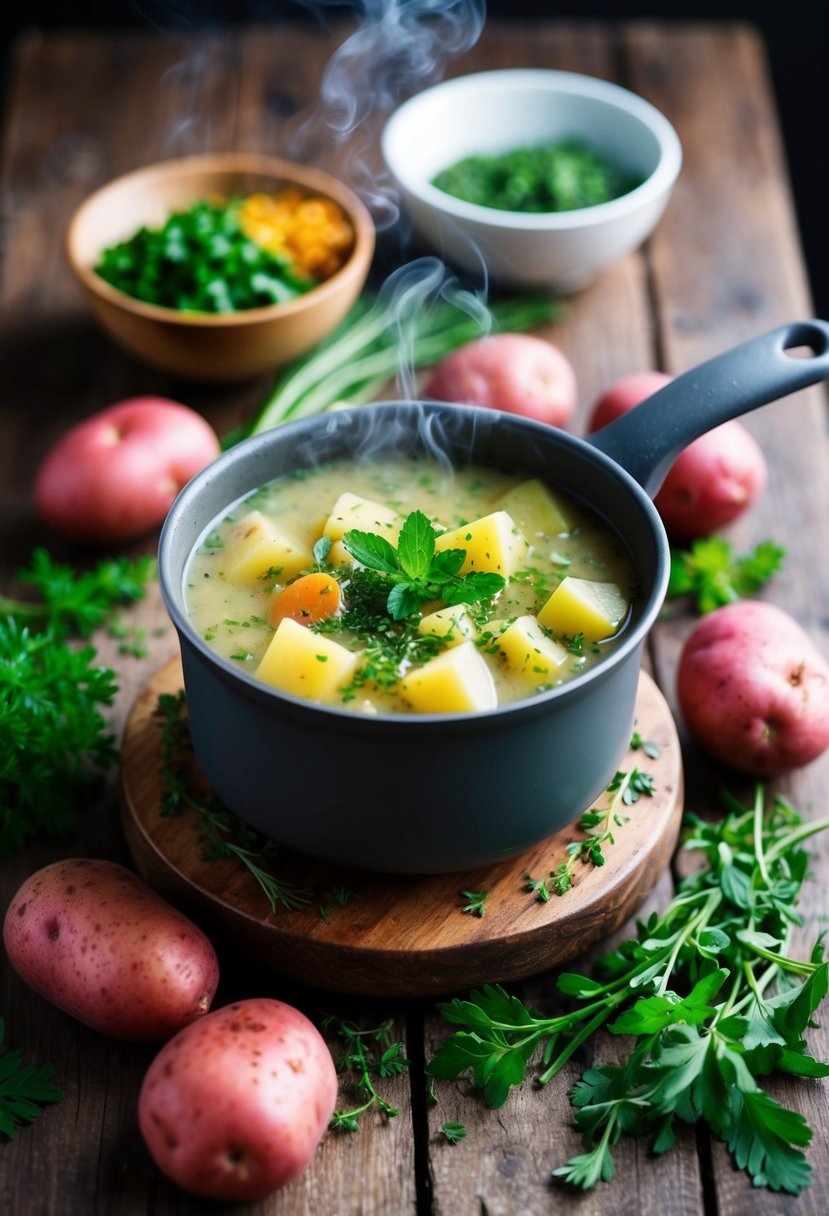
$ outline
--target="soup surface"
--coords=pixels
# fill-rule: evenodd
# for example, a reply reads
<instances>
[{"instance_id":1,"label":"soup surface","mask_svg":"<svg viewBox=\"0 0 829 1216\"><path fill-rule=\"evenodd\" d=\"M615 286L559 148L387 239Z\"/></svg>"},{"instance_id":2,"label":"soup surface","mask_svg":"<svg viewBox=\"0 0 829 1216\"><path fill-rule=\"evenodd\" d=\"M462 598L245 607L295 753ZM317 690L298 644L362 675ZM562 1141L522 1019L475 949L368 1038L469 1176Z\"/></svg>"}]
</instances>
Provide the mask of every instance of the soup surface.
<instances>
[{"instance_id":1,"label":"soup surface","mask_svg":"<svg viewBox=\"0 0 829 1216\"><path fill-rule=\"evenodd\" d=\"M482 711L553 688L595 664L622 637L635 600L635 571L620 539L605 523L574 500L529 477L481 467L449 470L440 463L414 459L372 463L336 463L271 481L235 505L212 525L190 558L185 576L187 608L196 629L215 651L245 671L283 691L361 713L449 713Z\"/></svg>"}]
</instances>

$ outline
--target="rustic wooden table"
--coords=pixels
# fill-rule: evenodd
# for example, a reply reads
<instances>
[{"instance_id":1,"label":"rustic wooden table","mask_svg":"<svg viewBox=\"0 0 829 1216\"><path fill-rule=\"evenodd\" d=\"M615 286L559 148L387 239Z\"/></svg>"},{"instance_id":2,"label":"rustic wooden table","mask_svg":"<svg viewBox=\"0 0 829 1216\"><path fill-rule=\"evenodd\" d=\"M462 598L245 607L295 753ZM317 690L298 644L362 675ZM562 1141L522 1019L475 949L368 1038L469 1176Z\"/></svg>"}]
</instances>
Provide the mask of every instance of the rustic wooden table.
<instances>
[{"instance_id":1,"label":"rustic wooden table","mask_svg":"<svg viewBox=\"0 0 829 1216\"><path fill-rule=\"evenodd\" d=\"M0 1004L9 1040L29 1058L52 1061L66 1096L0 1148L0 1207L11 1216L74 1216L211 1211L318 1216L472 1216L537 1216L551 1212L599 1213L614 1204L646 1215L825 1213L829 1208L829 1122L825 1085L775 1079L772 1092L805 1115L816 1134L809 1150L814 1185L797 1199L752 1188L719 1143L686 1127L675 1150L655 1160L635 1141L620 1146L614 1183L582 1196L555 1189L549 1172L579 1148L567 1095L575 1069L540 1091L527 1083L500 1112L487 1110L465 1082L441 1085L437 1108L424 1102L423 1063L445 1031L432 1000L357 1000L301 989L226 953L221 996L280 995L318 1016L330 1010L368 1027L389 1017L413 1064L385 1086L400 1116L367 1120L356 1135L329 1134L307 1173L281 1193L247 1207L207 1205L180 1192L154 1170L136 1128L136 1094L153 1050L106 1039L73 1022L26 989L3 959ZM315 114L321 76L345 32L279 25L180 40L153 34L27 34L15 48L7 101L2 158L4 253L0 395L0 551L5 585L38 543L78 563L85 556L59 543L36 519L30 495L35 464L66 425L123 396L157 391L189 401L223 432L254 409L266 385L222 389L176 383L119 353L94 326L66 269L61 242L70 212L91 189L123 171L171 155L214 149L293 152L360 174L350 152L371 149L382 107L365 107L353 137L338 149ZM683 174L653 239L568 303L563 319L548 331L578 369L582 425L599 390L617 375L652 365L677 373L739 342L812 312L763 47L752 29L738 24L553 23L489 25L475 45L446 64L448 74L516 65L575 69L616 80L655 102L675 124L686 151ZM763 594L791 611L829 655L829 566L824 559L829 515L829 453L825 396L817 388L772 405L745 420L767 453L772 479L764 498L728 535L740 549L770 535L789 550L785 571ZM62 855L103 855L129 862L119 822L116 779L68 841L41 840L1 863L1 907L29 872ZM147 631L149 656L124 658L110 637L96 639L99 656L120 675L114 727L120 732L137 692L177 649L155 588L131 619ZM650 637L647 664L673 707L673 671L691 616L661 621ZM829 756L775 784L806 817L823 812L829 781ZM805 899L806 941L826 925L829 843L818 838ZM686 748L687 806L715 814L723 776ZM544 974L515 986L525 1000L554 1008L554 975ZM665 905L682 860L658 881L648 903ZM446 1119L466 1124L467 1139L452 1146L437 1132ZM810 1037L815 1056L829 1057L829 1033L817 1028ZM595 1050L608 1056L614 1044L602 1038ZM152 552L153 536L133 552Z\"/></svg>"}]
</instances>

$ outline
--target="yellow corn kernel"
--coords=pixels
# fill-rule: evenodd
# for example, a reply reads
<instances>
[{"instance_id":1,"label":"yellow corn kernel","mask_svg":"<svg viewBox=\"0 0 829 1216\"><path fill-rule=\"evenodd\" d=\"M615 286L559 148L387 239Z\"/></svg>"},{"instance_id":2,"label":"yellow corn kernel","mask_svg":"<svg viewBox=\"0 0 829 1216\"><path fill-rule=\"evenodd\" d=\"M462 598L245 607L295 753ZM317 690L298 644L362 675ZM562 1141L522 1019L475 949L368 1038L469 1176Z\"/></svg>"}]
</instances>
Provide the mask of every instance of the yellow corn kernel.
<instances>
[{"instance_id":1,"label":"yellow corn kernel","mask_svg":"<svg viewBox=\"0 0 829 1216\"><path fill-rule=\"evenodd\" d=\"M296 188L287 188L274 197L260 193L249 196L242 203L239 214L241 228L249 238L270 252L287 256L296 274L322 279L329 277L343 265L353 245L355 232L338 202L321 197L304 197Z\"/></svg>"}]
</instances>

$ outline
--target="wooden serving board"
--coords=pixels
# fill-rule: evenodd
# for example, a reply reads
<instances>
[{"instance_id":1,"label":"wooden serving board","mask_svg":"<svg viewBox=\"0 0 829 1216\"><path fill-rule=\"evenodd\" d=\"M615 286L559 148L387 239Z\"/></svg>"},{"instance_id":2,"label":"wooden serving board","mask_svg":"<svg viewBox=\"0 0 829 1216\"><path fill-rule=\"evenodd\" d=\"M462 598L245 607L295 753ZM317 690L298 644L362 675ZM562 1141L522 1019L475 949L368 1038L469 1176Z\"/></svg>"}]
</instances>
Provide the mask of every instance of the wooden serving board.
<instances>
[{"instance_id":1,"label":"wooden serving board","mask_svg":"<svg viewBox=\"0 0 829 1216\"><path fill-rule=\"evenodd\" d=\"M642 738L657 745L660 754L652 759L640 748L629 752L619 767L637 767L653 776L654 792L621 809L627 819L604 848L605 864L600 867L578 863L573 888L544 902L529 890L526 875L544 879L567 857L567 844L584 836L576 824L514 858L471 871L433 876L386 875L342 869L285 851L271 865L280 878L308 891L309 903L298 910L271 909L268 900L245 866L236 859L204 859L197 814L190 809L173 818L161 814L165 788L156 705L161 694L178 694L183 684L177 658L157 672L137 697L126 726L122 759L123 821L127 842L139 872L157 889L258 964L298 982L331 991L360 995L415 996L446 994L483 983L520 979L566 962L608 935L635 912L672 856L678 837L683 805L683 775L677 731L665 699L647 673L641 672L637 703L637 729ZM463 910L470 900L463 892L487 892L483 916ZM608 794L594 804L598 810L608 807Z\"/></svg>"}]
</instances>

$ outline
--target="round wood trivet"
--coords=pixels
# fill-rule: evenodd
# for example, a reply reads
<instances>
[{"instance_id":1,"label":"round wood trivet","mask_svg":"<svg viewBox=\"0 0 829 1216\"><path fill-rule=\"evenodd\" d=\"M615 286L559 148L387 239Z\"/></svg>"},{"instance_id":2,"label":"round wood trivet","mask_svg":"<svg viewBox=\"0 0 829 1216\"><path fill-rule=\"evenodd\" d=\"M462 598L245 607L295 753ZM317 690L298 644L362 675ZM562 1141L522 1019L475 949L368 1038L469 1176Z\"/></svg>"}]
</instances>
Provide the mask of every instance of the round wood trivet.
<instances>
[{"instance_id":1,"label":"round wood trivet","mask_svg":"<svg viewBox=\"0 0 829 1216\"><path fill-rule=\"evenodd\" d=\"M638 733L660 749L652 759L641 748L629 752L619 766L651 773L655 792L622 809L627 819L604 850L604 866L578 864L573 888L542 903L528 888L526 876L545 878L566 858L567 844L583 836L576 824L514 858L477 870L434 876L385 875L339 868L285 851L272 865L280 878L308 891L311 900L301 910L272 910L260 887L244 866L235 859L204 859L196 813L188 809L172 819L161 814L165 790L156 707L160 694L178 694L183 682L177 658L158 671L137 697L126 726L122 760L123 820L127 842L139 872L156 888L258 964L292 980L327 990L358 995L420 996L446 994L483 983L521 979L570 960L610 934L635 912L672 856L682 817L683 777L679 740L667 703L648 673L641 672L636 709ZM487 892L484 917L463 909L471 901L463 892ZM606 794L594 806L607 808Z\"/></svg>"}]
</instances>

